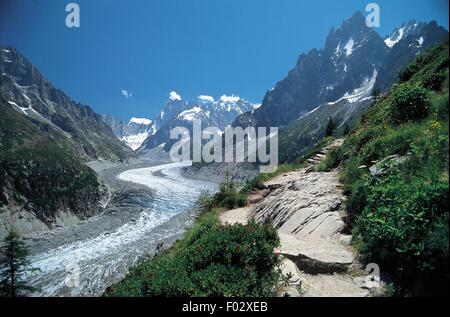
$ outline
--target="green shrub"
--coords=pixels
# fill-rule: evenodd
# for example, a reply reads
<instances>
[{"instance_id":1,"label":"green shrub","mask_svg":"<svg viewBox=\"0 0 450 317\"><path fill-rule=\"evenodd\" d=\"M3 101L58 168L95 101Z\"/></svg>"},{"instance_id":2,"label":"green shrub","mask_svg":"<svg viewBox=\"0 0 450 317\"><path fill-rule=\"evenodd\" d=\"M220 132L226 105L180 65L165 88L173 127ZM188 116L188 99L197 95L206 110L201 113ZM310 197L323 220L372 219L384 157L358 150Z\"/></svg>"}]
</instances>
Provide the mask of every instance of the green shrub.
<instances>
[{"instance_id":1,"label":"green shrub","mask_svg":"<svg viewBox=\"0 0 450 317\"><path fill-rule=\"evenodd\" d=\"M389 109L389 116L391 121L395 124L400 124L408 122L421 120L427 117L429 113L430 104L428 95L428 91L424 88L417 84L404 83L396 87L391 94L391 101Z\"/></svg>"},{"instance_id":2,"label":"green shrub","mask_svg":"<svg viewBox=\"0 0 450 317\"><path fill-rule=\"evenodd\" d=\"M321 172L327 171L338 166L343 159L344 154L341 147L333 149L332 149L322 161L317 165L316 170L316 171Z\"/></svg>"},{"instance_id":3,"label":"green shrub","mask_svg":"<svg viewBox=\"0 0 450 317\"><path fill-rule=\"evenodd\" d=\"M337 127L337 125L331 117L330 117L327 124L325 131L325 136L328 137L332 136L335 131Z\"/></svg>"},{"instance_id":4,"label":"green shrub","mask_svg":"<svg viewBox=\"0 0 450 317\"><path fill-rule=\"evenodd\" d=\"M346 207L349 217L349 221L353 224L355 219L362 213L364 209L367 205L367 197L369 193L369 188L364 180L358 180L350 185L352 186L347 187L346 193L348 196Z\"/></svg>"},{"instance_id":5,"label":"green shrub","mask_svg":"<svg viewBox=\"0 0 450 317\"><path fill-rule=\"evenodd\" d=\"M366 185L368 190L363 196L366 200L364 209L361 215L357 217L357 226L363 238L364 245L363 252L368 255L370 261L375 261L388 272L396 272L396 276L402 285L410 288L414 282L420 275L436 268L436 263L449 260L445 258L447 253L441 248L445 247L445 242L438 239L443 236L434 230L437 224L441 224L441 217L448 213L448 182L441 182L425 183L422 179L406 180L400 179L396 173L388 177L370 180ZM448 249L448 235L446 244ZM427 241L431 236L433 240ZM435 257L440 254L439 258Z\"/></svg>"},{"instance_id":6,"label":"green shrub","mask_svg":"<svg viewBox=\"0 0 450 317\"><path fill-rule=\"evenodd\" d=\"M196 209L198 213L199 218L200 217L208 213L212 212L213 209L215 204L215 200L213 196L209 195L209 192L205 191L207 192L202 192L199 197L196 204Z\"/></svg>"},{"instance_id":7,"label":"green shrub","mask_svg":"<svg viewBox=\"0 0 450 317\"><path fill-rule=\"evenodd\" d=\"M436 119L443 122L448 122L449 116L449 98L448 93L444 93L446 94L437 94L433 95L431 99L435 108L434 110L436 115Z\"/></svg>"},{"instance_id":8,"label":"green shrub","mask_svg":"<svg viewBox=\"0 0 450 317\"><path fill-rule=\"evenodd\" d=\"M406 155L411 148L411 144L420 133L422 127L418 125L402 125L404 126L399 126L392 129L388 128L385 129L383 134L367 142L359 153L361 164L372 165L374 161L380 160L392 154Z\"/></svg>"},{"instance_id":9,"label":"green shrub","mask_svg":"<svg viewBox=\"0 0 450 317\"><path fill-rule=\"evenodd\" d=\"M215 194L214 198L215 206L218 207L223 207L228 209L232 209L246 206L247 199L246 195L242 194L237 191L235 183L232 181L228 180L220 184L219 191Z\"/></svg>"},{"instance_id":10,"label":"green shrub","mask_svg":"<svg viewBox=\"0 0 450 317\"><path fill-rule=\"evenodd\" d=\"M144 261L131 271L127 278L113 287L107 292L106 296L168 296L172 297L191 296L270 296L274 295L275 286L281 277L278 267L280 260L278 256L274 253L274 249L280 245L276 231L273 227L252 223L245 225L221 226L216 216L212 213L208 213L201 217L195 226L187 232L185 238L177 242L170 250L155 257Z\"/></svg>"},{"instance_id":11,"label":"green shrub","mask_svg":"<svg viewBox=\"0 0 450 317\"><path fill-rule=\"evenodd\" d=\"M440 90L442 86L445 79L445 74L441 72L437 72L439 73L431 73L426 76L423 80L423 85L428 88L436 91Z\"/></svg>"}]
</instances>

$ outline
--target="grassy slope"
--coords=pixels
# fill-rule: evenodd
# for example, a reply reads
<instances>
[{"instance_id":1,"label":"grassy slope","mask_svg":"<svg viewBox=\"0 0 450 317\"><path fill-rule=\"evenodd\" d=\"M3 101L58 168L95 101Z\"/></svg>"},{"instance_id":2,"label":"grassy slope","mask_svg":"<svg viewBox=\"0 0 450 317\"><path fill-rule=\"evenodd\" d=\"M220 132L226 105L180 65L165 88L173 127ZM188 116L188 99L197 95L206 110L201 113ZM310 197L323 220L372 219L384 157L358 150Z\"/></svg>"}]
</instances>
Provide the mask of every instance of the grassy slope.
<instances>
[{"instance_id":1,"label":"grassy slope","mask_svg":"<svg viewBox=\"0 0 450 317\"><path fill-rule=\"evenodd\" d=\"M320 166L318 170L325 170L343 163L342 177L348 197L347 207L355 237L359 237L358 246L369 262L374 262L380 265L382 272L390 273L397 283L397 294L404 294L412 290L429 294L448 292L448 250L449 246L448 215L448 165L449 161L448 140L448 87L449 81L448 58L448 41L417 57L401 74L401 82L393 87L389 93L380 100L365 114L356 128L348 137L342 147L331 152ZM393 160L384 164L378 163L378 168L385 171L373 177L367 168L393 154L402 156L407 159L401 162ZM426 106L420 107L422 94L413 97L416 92L424 93L427 99ZM403 105L404 99L409 101Z\"/></svg>"},{"instance_id":2,"label":"grassy slope","mask_svg":"<svg viewBox=\"0 0 450 317\"><path fill-rule=\"evenodd\" d=\"M0 100L0 172L1 178L0 187L3 191L6 187L14 196L7 199L0 190L0 203L5 203L12 200L19 202L26 198L39 209L38 216L43 220L50 218L53 210L62 204L68 207L77 208L75 198L86 198L90 190L94 196L97 192L99 183L94 172L77 159L77 157L63 141L41 130L32 122L28 118L17 112Z\"/></svg>"}]
</instances>

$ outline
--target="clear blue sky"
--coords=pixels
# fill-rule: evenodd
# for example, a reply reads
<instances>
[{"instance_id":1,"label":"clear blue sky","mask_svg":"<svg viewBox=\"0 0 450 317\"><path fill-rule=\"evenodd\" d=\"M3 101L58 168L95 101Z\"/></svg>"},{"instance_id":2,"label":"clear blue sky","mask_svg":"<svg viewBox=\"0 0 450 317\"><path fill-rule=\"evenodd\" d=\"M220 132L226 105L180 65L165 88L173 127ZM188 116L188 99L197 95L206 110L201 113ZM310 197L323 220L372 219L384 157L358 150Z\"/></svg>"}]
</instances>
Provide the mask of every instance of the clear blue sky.
<instances>
[{"instance_id":1,"label":"clear blue sky","mask_svg":"<svg viewBox=\"0 0 450 317\"><path fill-rule=\"evenodd\" d=\"M72 99L92 106L97 112L127 119L133 116L154 117L167 99L170 91L175 90L184 98L193 98L201 94L216 96L223 94L236 94L255 102L261 102L265 92L283 78L296 62L298 55L313 48L321 48L331 27L339 25L343 19L352 15L357 9L363 12L367 3L376 1L381 7L381 27L377 30L384 36L401 23L412 18L422 21L436 20L448 29L448 0L310 0L124 0L0 0L0 45L14 45L59 88L66 92ZM81 29L68 29L65 25L65 5L70 2L79 3L81 10ZM128 99L121 93L123 88L133 94Z\"/></svg>"}]
</instances>

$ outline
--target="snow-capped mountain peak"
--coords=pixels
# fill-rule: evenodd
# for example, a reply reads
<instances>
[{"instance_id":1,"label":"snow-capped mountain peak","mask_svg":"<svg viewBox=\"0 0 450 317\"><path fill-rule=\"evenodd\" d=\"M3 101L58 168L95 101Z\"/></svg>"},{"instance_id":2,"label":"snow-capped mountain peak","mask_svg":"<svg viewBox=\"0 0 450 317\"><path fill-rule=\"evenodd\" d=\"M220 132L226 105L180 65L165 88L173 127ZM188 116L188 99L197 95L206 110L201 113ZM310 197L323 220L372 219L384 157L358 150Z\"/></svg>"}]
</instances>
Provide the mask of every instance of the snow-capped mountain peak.
<instances>
[{"instance_id":1,"label":"snow-capped mountain peak","mask_svg":"<svg viewBox=\"0 0 450 317\"><path fill-rule=\"evenodd\" d=\"M177 98L170 98L163 108L157 119L155 119L154 125L156 132L145 141L139 151L143 151L155 148L164 143L170 146L174 141L169 139L170 131L173 127L180 126L191 130L193 121L199 119L202 123L202 127L216 127L222 131L228 126L240 115L244 113L253 111L261 105L259 104L254 104L234 94L228 95L224 94L217 98L205 94L197 97L191 100L180 100Z\"/></svg>"},{"instance_id":2,"label":"snow-capped mountain peak","mask_svg":"<svg viewBox=\"0 0 450 317\"><path fill-rule=\"evenodd\" d=\"M201 95L199 96L198 97L198 98L200 101L209 102L211 103L215 101L214 97L206 95Z\"/></svg>"},{"instance_id":3,"label":"snow-capped mountain peak","mask_svg":"<svg viewBox=\"0 0 450 317\"><path fill-rule=\"evenodd\" d=\"M199 119L208 121L208 125L215 126L222 128L227 124L230 124L236 116L248 111L254 110L255 104L249 102L235 95L223 95L216 100L214 97L207 95L201 95L196 99L184 102L179 105L178 109L172 109L172 116L174 120L181 121L192 121L195 119Z\"/></svg>"},{"instance_id":4,"label":"snow-capped mountain peak","mask_svg":"<svg viewBox=\"0 0 450 317\"><path fill-rule=\"evenodd\" d=\"M330 111L334 111L330 104L342 100L338 105L345 103L353 110L357 108L357 103L362 102L365 106L373 88L384 91L394 82L398 79L398 70L421 51L443 40L448 37L448 31L441 27L434 21L427 23L422 23L412 20L396 29L387 38L382 38L376 30L367 26L364 15L360 12L356 12L353 16L344 20L341 25L336 28L332 27L322 48L311 49L309 52L300 54L294 67L285 78L279 81L274 88L267 92L260 108L237 118L233 125L244 127L249 125L260 126L273 126L284 127L290 124L297 118L303 116L321 105L325 105Z\"/></svg>"},{"instance_id":5,"label":"snow-capped mountain peak","mask_svg":"<svg viewBox=\"0 0 450 317\"><path fill-rule=\"evenodd\" d=\"M132 123L146 125L151 125L153 121L149 119L143 118L136 118L134 117L130 119L129 123Z\"/></svg>"},{"instance_id":6,"label":"snow-capped mountain peak","mask_svg":"<svg viewBox=\"0 0 450 317\"><path fill-rule=\"evenodd\" d=\"M148 137L149 136L149 132L142 132L144 133L140 133L133 135L125 136L120 139L127 144L132 150L137 150Z\"/></svg>"},{"instance_id":7,"label":"snow-capped mountain peak","mask_svg":"<svg viewBox=\"0 0 450 317\"><path fill-rule=\"evenodd\" d=\"M177 120L193 121L197 116L198 114L202 113L203 109L197 106L195 106L191 109L185 110L180 113L177 117Z\"/></svg>"},{"instance_id":8,"label":"snow-capped mountain peak","mask_svg":"<svg viewBox=\"0 0 450 317\"><path fill-rule=\"evenodd\" d=\"M220 98L221 102L224 103L237 103L241 98L238 96L233 95L229 96L225 95L222 95Z\"/></svg>"},{"instance_id":9,"label":"snow-capped mountain peak","mask_svg":"<svg viewBox=\"0 0 450 317\"><path fill-rule=\"evenodd\" d=\"M103 120L112 130L116 137L127 144L130 148L134 150L138 149L148 136L153 134L155 131L154 125L152 120L144 118L139 118L133 117L127 122L122 121L115 118L111 116L103 116Z\"/></svg>"}]
</instances>

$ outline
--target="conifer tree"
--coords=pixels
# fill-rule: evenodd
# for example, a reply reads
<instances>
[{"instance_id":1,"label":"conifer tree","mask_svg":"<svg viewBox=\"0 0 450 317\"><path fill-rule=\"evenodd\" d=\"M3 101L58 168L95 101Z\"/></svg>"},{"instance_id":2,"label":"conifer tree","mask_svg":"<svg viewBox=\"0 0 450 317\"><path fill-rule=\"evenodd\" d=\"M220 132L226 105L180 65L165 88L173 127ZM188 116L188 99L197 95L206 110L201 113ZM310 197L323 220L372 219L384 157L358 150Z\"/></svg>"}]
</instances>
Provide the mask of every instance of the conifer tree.
<instances>
[{"instance_id":1,"label":"conifer tree","mask_svg":"<svg viewBox=\"0 0 450 317\"><path fill-rule=\"evenodd\" d=\"M326 129L326 133L325 131L326 136L332 136L336 128L336 124L332 118L330 117L328 121L328 122Z\"/></svg>"},{"instance_id":2,"label":"conifer tree","mask_svg":"<svg viewBox=\"0 0 450 317\"><path fill-rule=\"evenodd\" d=\"M30 262L28 258L28 249L24 242L20 241L16 233L15 234L12 230L4 239L0 249L0 296L7 297L13 297L24 296L28 293L35 289L26 284L23 280L23 274L30 269Z\"/></svg>"}]
</instances>

